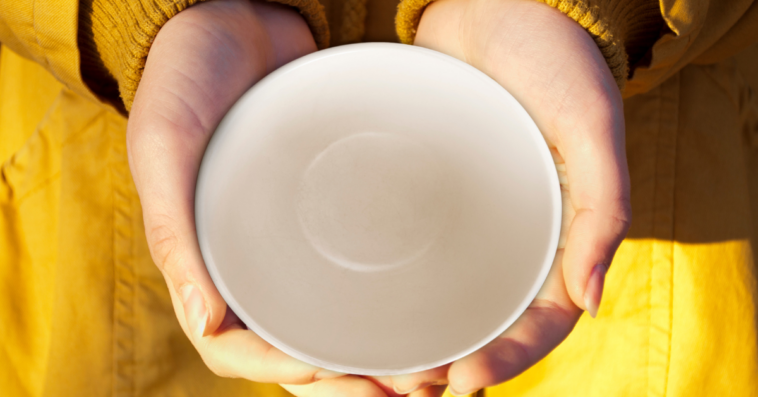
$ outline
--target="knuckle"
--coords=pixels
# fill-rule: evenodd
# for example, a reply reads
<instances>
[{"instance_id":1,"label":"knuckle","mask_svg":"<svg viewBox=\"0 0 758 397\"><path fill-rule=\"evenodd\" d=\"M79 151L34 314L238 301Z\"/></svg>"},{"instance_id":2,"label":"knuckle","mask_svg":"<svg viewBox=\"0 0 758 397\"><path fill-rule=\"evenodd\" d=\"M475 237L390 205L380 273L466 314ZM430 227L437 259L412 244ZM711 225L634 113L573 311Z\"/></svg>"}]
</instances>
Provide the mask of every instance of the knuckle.
<instances>
[{"instance_id":1,"label":"knuckle","mask_svg":"<svg viewBox=\"0 0 758 397\"><path fill-rule=\"evenodd\" d=\"M387 396L383 393L369 381L357 382L351 385L353 387L342 389L344 388L339 388L331 387L330 390L326 390L327 388L320 389L318 394L314 393L314 396L320 396L349 397L357 396L374 397L382 397Z\"/></svg>"},{"instance_id":2,"label":"knuckle","mask_svg":"<svg viewBox=\"0 0 758 397\"><path fill-rule=\"evenodd\" d=\"M621 234L625 235L631 225L632 217L632 212L631 203L629 199L625 199L621 201L619 208L616 212L611 214L611 218L618 224L620 228Z\"/></svg>"},{"instance_id":3,"label":"knuckle","mask_svg":"<svg viewBox=\"0 0 758 397\"><path fill-rule=\"evenodd\" d=\"M229 378L237 378L228 371L215 360L210 358L205 355L201 354L203 361L208 369L215 375L220 377Z\"/></svg>"},{"instance_id":4,"label":"knuckle","mask_svg":"<svg viewBox=\"0 0 758 397\"><path fill-rule=\"evenodd\" d=\"M206 362L206 365L211 372L215 375L219 377L221 377L228 378L227 374L223 371L221 370L217 367L213 365L208 365Z\"/></svg>"},{"instance_id":5,"label":"knuckle","mask_svg":"<svg viewBox=\"0 0 758 397\"><path fill-rule=\"evenodd\" d=\"M533 359L530 354L526 346L518 340L508 337L503 337L500 348L496 350L493 354L495 361L500 368L500 371L496 370L492 372L503 372L498 374L491 375L501 381L509 380L527 368L533 363Z\"/></svg>"},{"instance_id":6,"label":"knuckle","mask_svg":"<svg viewBox=\"0 0 758 397\"><path fill-rule=\"evenodd\" d=\"M178 254L179 239L177 235L170 227L165 224L160 224L157 226L150 228L147 234L148 244L154 261L160 270L165 271L176 264L179 261Z\"/></svg>"},{"instance_id":7,"label":"knuckle","mask_svg":"<svg viewBox=\"0 0 758 397\"><path fill-rule=\"evenodd\" d=\"M320 380L319 375L319 371L320 370L316 369L309 374L304 375L301 384L312 384L316 383Z\"/></svg>"},{"instance_id":8,"label":"knuckle","mask_svg":"<svg viewBox=\"0 0 758 397\"><path fill-rule=\"evenodd\" d=\"M559 304L551 300L536 298L527 309L528 312L540 318L541 322L548 323L552 320L555 320L559 323L564 324L568 324L576 320L577 315L577 311Z\"/></svg>"}]
</instances>

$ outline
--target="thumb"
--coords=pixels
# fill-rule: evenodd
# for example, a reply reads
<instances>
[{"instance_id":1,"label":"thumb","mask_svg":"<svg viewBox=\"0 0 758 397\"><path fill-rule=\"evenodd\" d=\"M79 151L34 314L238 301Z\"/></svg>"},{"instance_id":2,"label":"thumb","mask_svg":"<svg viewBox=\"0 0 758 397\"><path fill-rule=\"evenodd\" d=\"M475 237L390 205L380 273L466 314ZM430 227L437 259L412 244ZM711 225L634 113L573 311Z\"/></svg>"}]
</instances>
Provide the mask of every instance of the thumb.
<instances>
[{"instance_id":1,"label":"thumb","mask_svg":"<svg viewBox=\"0 0 758 397\"><path fill-rule=\"evenodd\" d=\"M609 106L598 106L583 114L583 118L569 130L577 133L561 133L561 142L566 164L567 182L565 186L570 192L570 203L576 213L568 231L564 257L564 275L569 296L577 306L586 310L594 317L599 307L606 275L614 255L629 228L631 216L629 179L624 144L624 126L620 103L616 104L611 99Z\"/></svg>"},{"instance_id":2,"label":"thumb","mask_svg":"<svg viewBox=\"0 0 758 397\"><path fill-rule=\"evenodd\" d=\"M132 117L128 129L128 147L129 161L142 204L146 236L152 258L182 302L188 335L194 339L211 334L219 327L226 311L226 304L209 276L203 260L196 236L194 212L194 191L198 169L207 141L203 134L189 134L185 131L176 131L176 127L153 118Z\"/></svg>"},{"instance_id":3,"label":"thumb","mask_svg":"<svg viewBox=\"0 0 758 397\"><path fill-rule=\"evenodd\" d=\"M185 331L195 339L217 331L226 313L226 305L212 281L205 267L196 236L194 210L195 185L199 168L205 149L215 127L232 104L254 83L264 76L277 60L266 28L257 11L268 12L265 6L246 2L215 2L198 5L181 12L162 27L151 47L130 114L127 130L127 150L133 178L142 204L146 237L153 259L182 303Z\"/></svg>"}]
</instances>

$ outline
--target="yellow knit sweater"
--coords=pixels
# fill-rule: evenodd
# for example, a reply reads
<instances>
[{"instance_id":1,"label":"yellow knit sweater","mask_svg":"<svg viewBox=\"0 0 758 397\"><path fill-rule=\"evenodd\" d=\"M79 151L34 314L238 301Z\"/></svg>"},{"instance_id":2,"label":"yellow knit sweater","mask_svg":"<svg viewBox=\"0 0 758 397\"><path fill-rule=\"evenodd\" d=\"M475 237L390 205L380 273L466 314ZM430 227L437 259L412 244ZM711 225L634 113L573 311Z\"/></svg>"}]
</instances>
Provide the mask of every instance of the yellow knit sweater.
<instances>
[{"instance_id":1,"label":"yellow knit sweater","mask_svg":"<svg viewBox=\"0 0 758 397\"><path fill-rule=\"evenodd\" d=\"M80 19L79 36L83 78L91 90L102 100L125 112L130 109L152 41L160 28L167 20L184 9L202 0L83 0L80 5ZM629 65L640 60L659 36L665 25L656 0L539 0L558 9L582 25L597 42L619 86L622 90L629 75ZM335 45L361 41L364 35L369 0L338 0L324 1L328 9L317 0L273 0L298 9L309 25L319 48ZM392 0L380 1L379 8L397 7L396 24L397 37L401 43L412 44L419 21L424 9L432 0L402 0L398 5ZM330 41L330 27L336 27L332 33Z\"/></svg>"}]
</instances>

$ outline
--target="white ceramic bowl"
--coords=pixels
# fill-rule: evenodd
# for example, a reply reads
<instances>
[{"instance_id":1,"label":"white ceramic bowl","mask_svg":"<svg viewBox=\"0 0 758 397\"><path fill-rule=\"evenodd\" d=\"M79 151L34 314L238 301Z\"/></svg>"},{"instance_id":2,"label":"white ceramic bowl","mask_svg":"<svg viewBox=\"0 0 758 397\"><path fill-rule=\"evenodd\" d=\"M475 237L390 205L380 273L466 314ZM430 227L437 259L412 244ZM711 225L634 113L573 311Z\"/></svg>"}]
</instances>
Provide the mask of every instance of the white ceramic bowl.
<instances>
[{"instance_id":1,"label":"white ceramic bowl","mask_svg":"<svg viewBox=\"0 0 758 397\"><path fill-rule=\"evenodd\" d=\"M419 371L448 363L475 351L499 335L522 314L545 280L557 247L561 216L559 184L551 155L538 129L522 106L496 82L466 63L430 50L397 44L375 43L343 46L314 53L282 67L255 85L235 104L218 127L204 156L197 187L196 218L199 241L207 268L225 300L249 328L276 347L297 359L329 369L362 375L386 375Z\"/></svg>"}]
</instances>

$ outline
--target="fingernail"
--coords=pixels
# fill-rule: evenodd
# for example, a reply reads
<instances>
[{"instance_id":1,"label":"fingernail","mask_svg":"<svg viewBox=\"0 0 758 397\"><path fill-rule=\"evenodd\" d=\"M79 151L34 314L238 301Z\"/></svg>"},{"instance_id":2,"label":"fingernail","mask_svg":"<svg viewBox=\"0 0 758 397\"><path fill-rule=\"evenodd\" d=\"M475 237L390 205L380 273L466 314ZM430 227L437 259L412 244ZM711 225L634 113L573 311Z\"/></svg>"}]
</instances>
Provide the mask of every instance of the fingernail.
<instances>
[{"instance_id":1,"label":"fingernail","mask_svg":"<svg viewBox=\"0 0 758 397\"><path fill-rule=\"evenodd\" d=\"M479 389L472 389L468 391L462 392L457 391L451 385L447 387L449 388L448 389L452 395L458 397L462 396L466 396L473 393L477 391Z\"/></svg>"},{"instance_id":2,"label":"fingernail","mask_svg":"<svg viewBox=\"0 0 758 397\"><path fill-rule=\"evenodd\" d=\"M423 389L433 384L433 382L424 382L422 383L417 385L407 390L404 390L394 385L393 386L394 391L398 394L409 394L417 390Z\"/></svg>"},{"instance_id":3,"label":"fingernail","mask_svg":"<svg viewBox=\"0 0 758 397\"><path fill-rule=\"evenodd\" d=\"M185 285L187 286L182 287L180 292L182 297L185 313L185 317L190 331L196 340L204 336L204 332L207 324L208 316L208 310L204 299L198 288L191 284Z\"/></svg>"},{"instance_id":4,"label":"fingernail","mask_svg":"<svg viewBox=\"0 0 758 397\"><path fill-rule=\"evenodd\" d=\"M328 379L340 377L346 375L345 373L330 370L324 369L323 369L319 371L314 375L314 379L317 380Z\"/></svg>"},{"instance_id":5,"label":"fingernail","mask_svg":"<svg viewBox=\"0 0 758 397\"><path fill-rule=\"evenodd\" d=\"M597 264L592 270L585 290L584 299L586 308L591 317L595 318L597 314L602 296L607 269L606 264Z\"/></svg>"}]
</instances>

